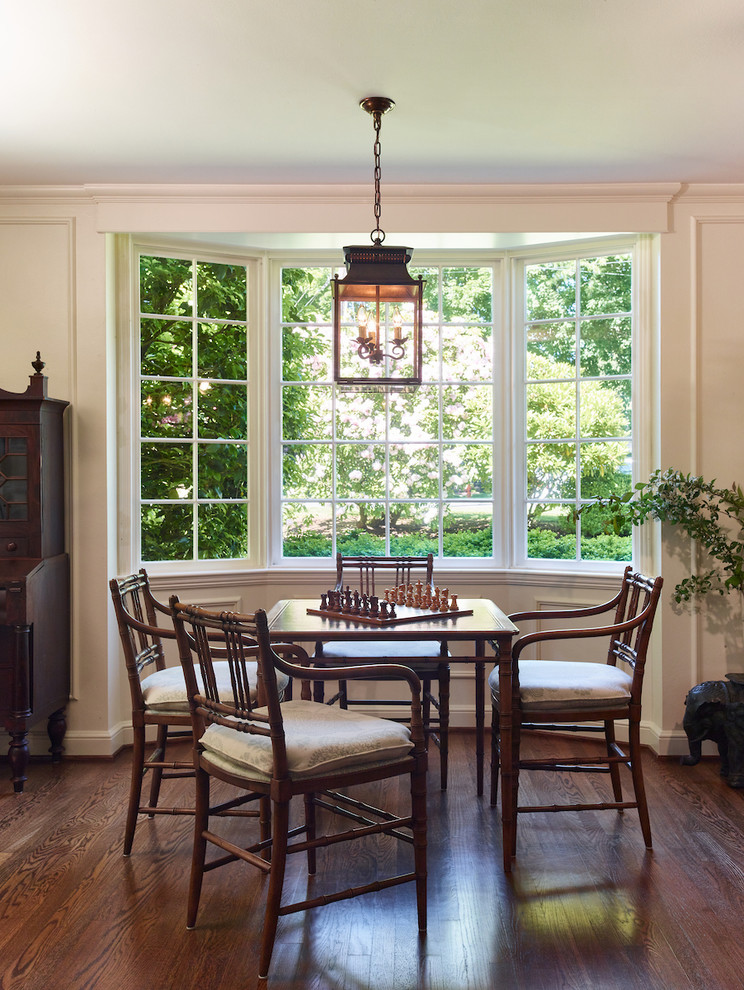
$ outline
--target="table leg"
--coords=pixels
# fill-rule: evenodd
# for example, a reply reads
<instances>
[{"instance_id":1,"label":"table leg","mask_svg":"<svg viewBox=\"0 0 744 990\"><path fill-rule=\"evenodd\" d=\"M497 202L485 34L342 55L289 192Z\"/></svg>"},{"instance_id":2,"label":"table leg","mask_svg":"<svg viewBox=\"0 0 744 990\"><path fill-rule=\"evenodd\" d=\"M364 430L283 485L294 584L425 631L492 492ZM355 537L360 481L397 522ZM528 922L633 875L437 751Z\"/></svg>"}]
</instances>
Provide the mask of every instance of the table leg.
<instances>
[{"instance_id":1,"label":"table leg","mask_svg":"<svg viewBox=\"0 0 744 990\"><path fill-rule=\"evenodd\" d=\"M475 645L476 650L475 673L476 738L476 748L477 796L483 795L484 779L484 728L485 664L484 658L485 652L485 642L478 640Z\"/></svg>"}]
</instances>

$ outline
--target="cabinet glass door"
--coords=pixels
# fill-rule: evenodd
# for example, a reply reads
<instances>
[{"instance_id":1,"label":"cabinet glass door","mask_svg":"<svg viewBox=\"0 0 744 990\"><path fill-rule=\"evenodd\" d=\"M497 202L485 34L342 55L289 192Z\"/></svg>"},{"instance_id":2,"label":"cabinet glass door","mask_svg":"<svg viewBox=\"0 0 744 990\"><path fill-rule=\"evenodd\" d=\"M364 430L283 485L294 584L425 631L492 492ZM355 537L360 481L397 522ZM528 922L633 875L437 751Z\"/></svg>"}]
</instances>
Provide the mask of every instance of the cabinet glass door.
<instances>
[{"instance_id":1,"label":"cabinet glass door","mask_svg":"<svg viewBox=\"0 0 744 990\"><path fill-rule=\"evenodd\" d=\"M28 494L29 488L27 439L23 437L0 436L0 520L28 520Z\"/></svg>"}]
</instances>

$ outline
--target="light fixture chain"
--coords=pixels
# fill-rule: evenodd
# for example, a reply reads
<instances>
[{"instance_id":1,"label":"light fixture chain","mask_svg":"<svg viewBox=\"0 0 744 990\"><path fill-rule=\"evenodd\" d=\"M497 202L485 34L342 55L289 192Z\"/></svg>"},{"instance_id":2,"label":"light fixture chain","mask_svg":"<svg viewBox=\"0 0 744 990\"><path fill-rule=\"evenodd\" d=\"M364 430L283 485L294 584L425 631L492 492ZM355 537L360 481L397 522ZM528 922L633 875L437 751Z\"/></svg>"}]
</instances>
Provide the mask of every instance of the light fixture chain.
<instances>
[{"instance_id":1,"label":"light fixture chain","mask_svg":"<svg viewBox=\"0 0 744 990\"><path fill-rule=\"evenodd\" d=\"M376 222L376 228L372 232L371 236L374 243L381 244L385 238L385 232L380 228L381 208L380 186L381 172L381 144L380 140L381 122L381 112L374 112L373 116L375 133L375 140L373 148L374 156L374 181L375 187L374 210L374 215Z\"/></svg>"}]
</instances>

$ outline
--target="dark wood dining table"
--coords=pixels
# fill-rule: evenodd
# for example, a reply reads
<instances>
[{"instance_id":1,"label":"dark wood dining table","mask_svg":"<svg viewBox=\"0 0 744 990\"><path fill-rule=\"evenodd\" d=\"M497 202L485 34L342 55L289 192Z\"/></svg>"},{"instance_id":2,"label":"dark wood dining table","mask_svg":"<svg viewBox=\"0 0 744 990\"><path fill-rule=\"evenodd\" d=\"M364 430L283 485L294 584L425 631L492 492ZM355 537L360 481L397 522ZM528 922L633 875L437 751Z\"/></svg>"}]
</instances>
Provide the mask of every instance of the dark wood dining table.
<instances>
[{"instance_id":1,"label":"dark wood dining table","mask_svg":"<svg viewBox=\"0 0 744 990\"><path fill-rule=\"evenodd\" d=\"M477 794L483 794L484 770L486 645L490 644L495 652L494 661L498 660L501 671L511 671L511 650L512 640L518 629L491 599L471 599L459 599L457 610L471 614L430 616L423 612L420 620L383 625L368 625L340 615L332 617L308 613L309 609L318 610L318 599L286 599L278 601L267 613L270 634L273 642L307 643L349 640L442 641L473 644L473 653L450 655L450 663L473 663L475 679L476 751Z\"/></svg>"}]
</instances>

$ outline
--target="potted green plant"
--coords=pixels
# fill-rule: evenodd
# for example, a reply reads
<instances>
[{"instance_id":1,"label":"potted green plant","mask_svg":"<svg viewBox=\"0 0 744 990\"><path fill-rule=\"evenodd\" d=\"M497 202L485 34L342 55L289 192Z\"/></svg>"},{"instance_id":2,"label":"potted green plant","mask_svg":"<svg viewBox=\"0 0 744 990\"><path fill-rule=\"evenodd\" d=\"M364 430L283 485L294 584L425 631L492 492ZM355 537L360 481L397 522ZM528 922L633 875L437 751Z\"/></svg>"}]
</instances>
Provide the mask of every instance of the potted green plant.
<instances>
[{"instance_id":1,"label":"potted green plant","mask_svg":"<svg viewBox=\"0 0 744 990\"><path fill-rule=\"evenodd\" d=\"M679 528L696 542L700 567L676 585L672 597L678 603L713 592L726 594L733 590L744 591L744 490L734 483L731 488L717 487L715 480L709 482L700 477L674 469L656 470L647 481L637 483L633 489L621 495L613 495L598 499L585 508L600 506L608 510L606 525L617 533L628 524L639 525L651 517Z\"/></svg>"}]
</instances>

